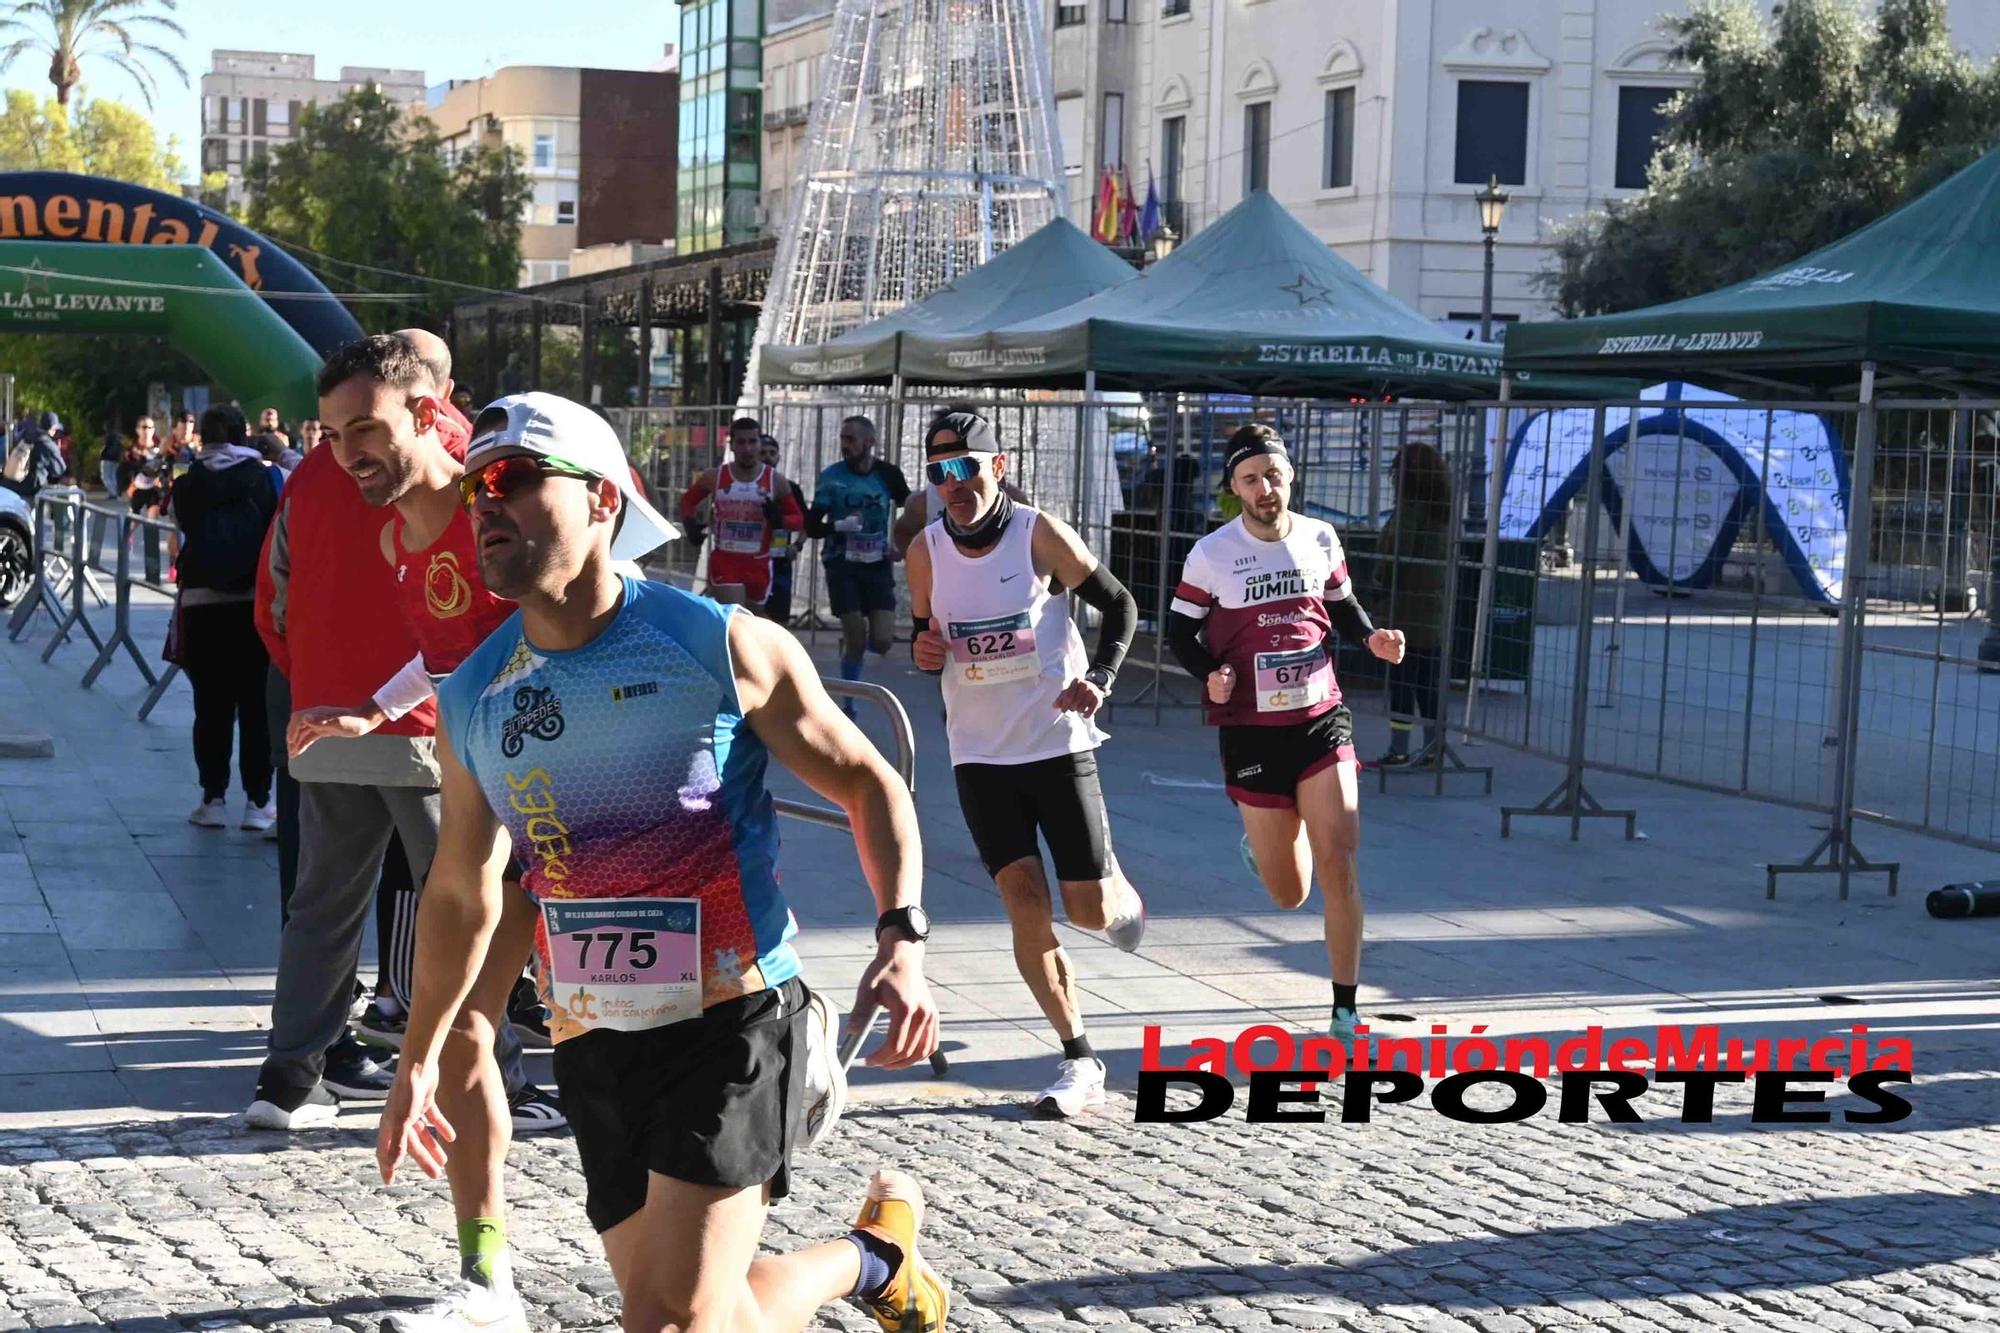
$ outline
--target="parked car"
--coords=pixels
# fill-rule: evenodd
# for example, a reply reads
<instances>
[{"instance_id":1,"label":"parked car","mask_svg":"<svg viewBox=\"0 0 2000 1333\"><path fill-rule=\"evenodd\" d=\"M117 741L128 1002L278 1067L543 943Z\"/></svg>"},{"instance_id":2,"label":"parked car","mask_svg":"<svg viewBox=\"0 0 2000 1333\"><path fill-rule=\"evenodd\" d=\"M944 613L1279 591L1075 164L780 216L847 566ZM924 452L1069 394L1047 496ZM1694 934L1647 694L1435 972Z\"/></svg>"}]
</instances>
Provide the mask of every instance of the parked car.
<instances>
[{"instance_id":1,"label":"parked car","mask_svg":"<svg viewBox=\"0 0 2000 1333\"><path fill-rule=\"evenodd\" d=\"M30 505L14 490L0 486L0 607L11 606L28 591L34 573L33 546L33 517Z\"/></svg>"}]
</instances>

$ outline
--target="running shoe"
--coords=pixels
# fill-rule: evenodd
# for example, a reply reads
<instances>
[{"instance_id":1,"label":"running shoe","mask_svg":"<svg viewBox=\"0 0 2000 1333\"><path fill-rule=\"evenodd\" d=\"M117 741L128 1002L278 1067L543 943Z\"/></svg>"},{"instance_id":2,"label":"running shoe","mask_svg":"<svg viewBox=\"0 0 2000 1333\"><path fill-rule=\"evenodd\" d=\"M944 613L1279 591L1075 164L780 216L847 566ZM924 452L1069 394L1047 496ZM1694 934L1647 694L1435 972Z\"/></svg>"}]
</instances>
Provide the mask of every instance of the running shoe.
<instances>
[{"instance_id":1,"label":"running shoe","mask_svg":"<svg viewBox=\"0 0 2000 1333\"><path fill-rule=\"evenodd\" d=\"M415 1308L387 1312L381 1327L388 1333L527 1333L529 1326L521 1297L511 1285L496 1290L463 1278L454 1289L442 1296Z\"/></svg>"},{"instance_id":2,"label":"running shoe","mask_svg":"<svg viewBox=\"0 0 2000 1333\"><path fill-rule=\"evenodd\" d=\"M525 1049L550 1050L553 1044L547 1021L547 1014L535 982L527 975L517 980L509 999L507 1011L508 1022Z\"/></svg>"},{"instance_id":3,"label":"running shoe","mask_svg":"<svg viewBox=\"0 0 2000 1333\"><path fill-rule=\"evenodd\" d=\"M1416 760L1408 751L1403 752L1388 752L1369 762L1369 768L1383 769L1412 767Z\"/></svg>"},{"instance_id":4,"label":"running shoe","mask_svg":"<svg viewBox=\"0 0 2000 1333\"><path fill-rule=\"evenodd\" d=\"M360 1042L375 1047L400 1051L403 1046L407 1023L407 1013L399 1012L394 1018L385 1014L378 999L371 999L355 1024L355 1035Z\"/></svg>"},{"instance_id":5,"label":"running shoe","mask_svg":"<svg viewBox=\"0 0 2000 1333\"><path fill-rule=\"evenodd\" d=\"M1036 1115L1045 1118L1065 1119L1074 1117L1090 1109L1104 1106L1107 1100L1105 1086L1106 1069L1101 1059L1091 1058L1067 1059L1060 1062L1056 1081L1043 1091L1034 1108Z\"/></svg>"},{"instance_id":6,"label":"running shoe","mask_svg":"<svg viewBox=\"0 0 2000 1333\"><path fill-rule=\"evenodd\" d=\"M276 821L276 812L274 803L269 800L260 805L250 803L246 800L240 826L246 830L260 832L273 831Z\"/></svg>"},{"instance_id":7,"label":"running shoe","mask_svg":"<svg viewBox=\"0 0 2000 1333\"><path fill-rule=\"evenodd\" d=\"M245 1113L245 1123L250 1128L286 1132L333 1126L338 1110L338 1100L321 1083L304 1090L260 1082L253 1101Z\"/></svg>"},{"instance_id":8,"label":"running shoe","mask_svg":"<svg viewBox=\"0 0 2000 1333\"><path fill-rule=\"evenodd\" d=\"M847 1097L846 1075L839 1058L836 1024L830 1004L821 993L811 992L806 1013L807 1047L806 1082L802 1136L796 1147L805 1150L816 1148L828 1137L843 1111Z\"/></svg>"},{"instance_id":9,"label":"running shoe","mask_svg":"<svg viewBox=\"0 0 2000 1333\"><path fill-rule=\"evenodd\" d=\"M524 1084L521 1089L509 1098L512 1125L516 1133L532 1133L556 1131L567 1127L568 1122L557 1096L532 1084Z\"/></svg>"},{"instance_id":10,"label":"running shoe","mask_svg":"<svg viewBox=\"0 0 2000 1333\"><path fill-rule=\"evenodd\" d=\"M1343 1044L1351 1043L1357 1038L1356 1027L1359 1021L1357 1010L1347 1007L1339 1007L1333 1010L1332 1020L1328 1028L1328 1036Z\"/></svg>"},{"instance_id":11,"label":"running shoe","mask_svg":"<svg viewBox=\"0 0 2000 1333\"><path fill-rule=\"evenodd\" d=\"M1246 831L1242 836L1239 846L1240 857L1243 864L1252 876L1261 881L1261 872L1259 871L1249 836Z\"/></svg>"},{"instance_id":12,"label":"running shoe","mask_svg":"<svg viewBox=\"0 0 2000 1333\"><path fill-rule=\"evenodd\" d=\"M900 1170L879 1170L871 1181L855 1229L870 1233L895 1246L903 1258L885 1286L876 1294L855 1299L889 1333L945 1333L951 1295L940 1278L920 1254L917 1241L923 1213L922 1188L914 1177Z\"/></svg>"},{"instance_id":13,"label":"running shoe","mask_svg":"<svg viewBox=\"0 0 2000 1333\"><path fill-rule=\"evenodd\" d=\"M387 1099L394 1080L393 1058L386 1064L377 1062L367 1047L350 1037L344 1038L328 1050L322 1082L327 1089L345 1099L379 1102Z\"/></svg>"},{"instance_id":14,"label":"running shoe","mask_svg":"<svg viewBox=\"0 0 2000 1333\"><path fill-rule=\"evenodd\" d=\"M187 817L190 823L202 828L227 828L229 823L227 801L221 798L205 800Z\"/></svg>"},{"instance_id":15,"label":"running shoe","mask_svg":"<svg viewBox=\"0 0 2000 1333\"><path fill-rule=\"evenodd\" d=\"M1132 904L1129 912L1109 921L1105 929L1106 938L1117 948L1128 953L1135 952L1143 941L1147 920L1144 902L1135 890L1132 895Z\"/></svg>"}]
</instances>

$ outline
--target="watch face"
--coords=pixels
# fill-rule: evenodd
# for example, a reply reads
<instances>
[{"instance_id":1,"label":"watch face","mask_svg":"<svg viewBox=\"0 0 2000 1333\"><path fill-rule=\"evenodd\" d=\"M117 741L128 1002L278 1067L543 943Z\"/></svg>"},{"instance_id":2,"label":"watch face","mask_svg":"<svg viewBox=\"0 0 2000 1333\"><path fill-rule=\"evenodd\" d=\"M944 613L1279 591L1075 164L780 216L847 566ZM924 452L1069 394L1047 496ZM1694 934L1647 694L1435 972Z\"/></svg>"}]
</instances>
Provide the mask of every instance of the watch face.
<instances>
[{"instance_id":1,"label":"watch face","mask_svg":"<svg viewBox=\"0 0 2000 1333\"><path fill-rule=\"evenodd\" d=\"M908 909L908 921L913 932L921 937L927 937L930 932L930 919L924 909L919 906L913 906Z\"/></svg>"}]
</instances>

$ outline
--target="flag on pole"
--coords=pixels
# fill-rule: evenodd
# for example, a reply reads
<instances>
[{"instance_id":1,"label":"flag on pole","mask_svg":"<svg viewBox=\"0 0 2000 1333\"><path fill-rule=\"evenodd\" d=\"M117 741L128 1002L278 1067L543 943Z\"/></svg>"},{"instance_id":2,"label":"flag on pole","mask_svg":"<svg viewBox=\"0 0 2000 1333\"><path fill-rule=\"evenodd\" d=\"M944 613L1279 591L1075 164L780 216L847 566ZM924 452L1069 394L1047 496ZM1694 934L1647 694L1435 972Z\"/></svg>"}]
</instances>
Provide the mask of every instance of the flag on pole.
<instances>
[{"instance_id":1,"label":"flag on pole","mask_svg":"<svg viewBox=\"0 0 2000 1333\"><path fill-rule=\"evenodd\" d=\"M1120 242L1129 245L1136 243L1138 238L1139 212L1130 181L1128 168L1121 164L1119 169L1121 190L1119 232Z\"/></svg>"},{"instance_id":2,"label":"flag on pole","mask_svg":"<svg viewBox=\"0 0 2000 1333\"><path fill-rule=\"evenodd\" d=\"M1103 172L1092 231L1094 238L1105 244L1109 245L1117 243L1121 212L1118 184L1114 173L1107 167Z\"/></svg>"},{"instance_id":3,"label":"flag on pole","mask_svg":"<svg viewBox=\"0 0 2000 1333\"><path fill-rule=\"evenodd\" d=\"M1163 224L1163 213L1150 164L1148 168L1148 190L1139 220L1139 241L1143 244L1159 232Z\"/></svg>"}]
</instances>

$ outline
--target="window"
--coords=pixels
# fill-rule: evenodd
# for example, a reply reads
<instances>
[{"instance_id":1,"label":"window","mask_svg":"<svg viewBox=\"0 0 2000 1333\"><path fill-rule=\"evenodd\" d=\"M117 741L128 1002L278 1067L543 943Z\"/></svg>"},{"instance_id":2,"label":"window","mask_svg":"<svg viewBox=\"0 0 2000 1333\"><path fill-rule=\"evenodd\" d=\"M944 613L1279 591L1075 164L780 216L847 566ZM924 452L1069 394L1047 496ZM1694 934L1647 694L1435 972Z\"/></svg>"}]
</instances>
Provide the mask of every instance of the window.
<instances>
[{"instance_id":1,"label":"window","mask_svg":"<svg viewBox=\"0 0 2000 1333\"><path fill-rule=\"evenodd\" d=\"M575 182L563 181L556 183L554 193L554 220L557 225L575 225L577 218L577 202L578 188Z\"/></svg>"},{"instance_id":2,"label":"window","mask_svg":"<svg viewBox=\"0 0 2000 1333\"><path fill-rule=\"evenodd\" d=\"M1085 102L1080 96L1060 97L1056 100L1058 134L1060 141L1059 149L1064 165L1064 174L1068 176L1081 175L1083 170L1083 141L1085 137Z\"/></svg>"},{"instance_id":3,"label":"window","mask_svg":"<svg viewBox=\"0 0 2000 1333\"><path fill-rule=\"evenodd\" d=\"M1103 96L1103 110L1100 128L1100 167L1117 168L1123 165L1122 148L1124 136L1123 116L1124 100L1122 93L1106 92Z\"/></svg>"},{"instance_id":4,"label":"window","mask_svg":"<svg viewBox=\"0 0 2000 1333\"><path fill-rule=\"evenodd\" d=\"M1459 183L1484 184L1494 176L1503 184L1526 184L1526 171L1529 86L1526 82L1463 80L1458 85L1458 94L1454 180Z\"/></svg>"},{"instance_id":5,"label":"window","mask_svg":"<svg viewBox=\"0 0 2000 1333\"><path fill-rule=\"evenodd\" d=\"M1355 90L1352 86L1328 90L1325 97L1324 154L1322 187L1328 189L1352 187L1353 183L1353 158Z\"/></svg>"},{"instance_id":6,"label":"window","mask_svg":"<svg viewBox=\"0 0 2000 1333\"><path fill-rule=\"evenodd\" d=\"M554 134L536 133L533 140L533 167L538 170L552 170L555 166L555 138Z\"/></svg>"},{"instance_id":7,"label":"window","mask_svg":"<svg viewBox=\"0 0 2000 1333\"><path fill-rule=\"evenodd\" d=\"M1244 193L1269 189L1269 154L1271 102L1257 102L1246 105L1245 110L1243 152L1244 158Z\"/></svg>"},{"instance_id":8,"label":"window","mask_svg":"<svg viewBox=\"0 0 2000 1333\"><path fill-rule=\"evenodd\" d=\"M1085 25L1088 7L1087 3L1057 3L1055 26L1059 28Z\"/></svg>"},{"instance_id":9,"label":"window","mask_svg":"<svg viewBox=\"0 0 2000 1333\"><path fill-rule=\"evenodd\" d=\"M1128 0L1105 0L1105 21L1112 23L1123 23L1128 21Z\"/></svg>"},{"instance_id":10,"label":"window","mask_svg":"<svg viewBox=\"0 0 2000 1333\"><path fill-rule=\"evenodd\" d=\"M1159 184L1164 222L1179 235L1185 237L1186 233L1182 195L1182 174L1186 137L1186 116L1174 116L1162 119L1160 152L1161 174Z\"/></svg>"},{"instance_id":11,"label":"window","mask_svg":"<svg viewBox=\"0 0 2000 1333\"><path fill-rule=\"evenodd\" d=\"M282 136L288 131L294 119L294 111L296 104L288 101L273 101L268 104L267 113L267 124L269 132Z\"/></svg>"},{"instance_id":12,"label":"window","mask_svg":"<svg viewBox=\"0 0 2000 1333\"><path fill-rule=\"evenodd\" d=\"M1656 143L1665 121L1664 107L1675 95L1676 89L1638 86L1619 87L1614 184L1617 188L1641 189L1647 185L1647 169L1656 149Z\"/></svg>"},{"instance_id":13,"label":"window","mask_svg":"<svg viewBox=\"0 0 2000 1333\"><path fill-rule=\"evenodd\" d=\"M1185 16L1189 14L1191 0L1163 0L1162 17L1167 18Z\"/></svg>"}]
</instances>

